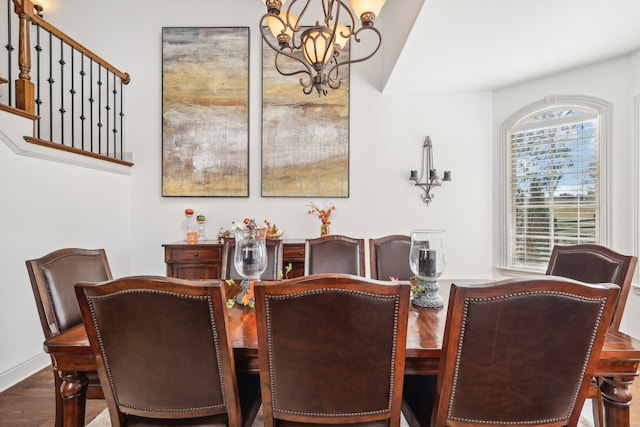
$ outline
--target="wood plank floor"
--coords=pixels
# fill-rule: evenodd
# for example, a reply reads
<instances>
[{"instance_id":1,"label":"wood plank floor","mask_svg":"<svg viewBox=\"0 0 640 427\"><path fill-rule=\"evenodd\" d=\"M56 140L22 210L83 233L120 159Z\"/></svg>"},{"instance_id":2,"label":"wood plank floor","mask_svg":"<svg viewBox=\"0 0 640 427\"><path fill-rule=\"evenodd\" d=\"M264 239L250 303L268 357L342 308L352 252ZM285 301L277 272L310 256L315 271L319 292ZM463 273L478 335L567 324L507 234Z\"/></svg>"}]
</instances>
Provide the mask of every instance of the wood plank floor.
<instances>
[{"instance_id":1,"label":"wood plank floor","mask_svg":"<svg viewBox=\"0 0 640 427\"><path fill-rule=\"evenodd\" d=\"M16 385L0 393L0 427L50 427L54 425L55 419L55 402L53 384L53 374L51 368L47 367ZM88 399L86 409L86 424L96 417L106 406L104 400Z\"/></svg>"},{"instance_id":2,"label":"wood plank floor","mask_svg":"<svg viewBox=\"0 0 640 427\"><path fill-rule=\"evenodd\" d=\"M48 367L18 384L0 393L0 427L50 427L54 425L55 414L52 369ZM635 397L634 403L631 408L631 426L640 427L640 379L633 383L632 392ZM89 399L87 403L86 414L86 424L94 419L106 406L103 400Z\"/></svg>"}]
</instances>

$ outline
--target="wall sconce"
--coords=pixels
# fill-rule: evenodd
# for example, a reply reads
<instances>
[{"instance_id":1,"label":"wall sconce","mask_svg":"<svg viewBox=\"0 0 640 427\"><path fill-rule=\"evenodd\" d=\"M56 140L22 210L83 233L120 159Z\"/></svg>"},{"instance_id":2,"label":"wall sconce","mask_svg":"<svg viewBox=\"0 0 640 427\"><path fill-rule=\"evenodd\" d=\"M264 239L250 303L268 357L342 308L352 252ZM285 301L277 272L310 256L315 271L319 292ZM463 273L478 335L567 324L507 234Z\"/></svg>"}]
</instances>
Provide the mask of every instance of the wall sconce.
<instances>
[{"instance_id":1,"label":"wall sconce","mask_svg":"<svg viewBox=\"0 0 640 427\"><path fill-rule=\"evenodd\" d=\"M415 186L419 186L425 191L425 195L421 197L428 206L435 196L431 192L432 188L441 186L441 182L436 170L433 165L432 142L428 135L425 139L423 146L423 161L422 168L419 178L416 170L412 170L410 174L410 180L413 181ZM451 181L451 171L445 171L442 181Z\"/></svg>"}]
</instances>

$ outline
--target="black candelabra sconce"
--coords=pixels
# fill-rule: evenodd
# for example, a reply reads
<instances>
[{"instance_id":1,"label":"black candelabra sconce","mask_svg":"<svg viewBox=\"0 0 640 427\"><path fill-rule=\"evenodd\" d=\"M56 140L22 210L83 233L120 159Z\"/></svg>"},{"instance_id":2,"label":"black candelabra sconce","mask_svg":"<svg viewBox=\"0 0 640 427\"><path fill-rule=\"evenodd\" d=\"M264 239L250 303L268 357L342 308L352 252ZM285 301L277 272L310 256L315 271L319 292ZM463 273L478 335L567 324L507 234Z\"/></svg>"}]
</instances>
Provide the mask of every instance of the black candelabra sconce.
<instances>
[{"instance_id":1,"label":"black candelabra sconce","mask_svg":"<svg viewBox=\"0 0 640 427\"><path fill-rule=\"evenodd\" d=\"M429 205L435 196L431 191L434 187L438 187L442 185L442 182L451 181L451 171L444 171L444 174L441 180L433 164L432 142L429 136L427 136L423 144L422 169L419 176L417 170L411 170L410 176L410 180L414 182L414 185L422 188L425 193L423 197L422 195L423 202Z\"/></svg>"}]
</instances>

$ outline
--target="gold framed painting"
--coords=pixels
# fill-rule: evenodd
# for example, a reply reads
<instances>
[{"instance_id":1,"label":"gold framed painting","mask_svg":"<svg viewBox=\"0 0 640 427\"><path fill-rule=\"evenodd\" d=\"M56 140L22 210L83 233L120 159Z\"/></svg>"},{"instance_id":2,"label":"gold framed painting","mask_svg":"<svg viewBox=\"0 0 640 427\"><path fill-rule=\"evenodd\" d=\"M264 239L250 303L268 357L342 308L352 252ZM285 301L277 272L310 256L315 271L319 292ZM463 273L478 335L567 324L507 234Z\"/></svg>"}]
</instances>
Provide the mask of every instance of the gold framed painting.
<instances>
[{"instance_id":1,"label":"gold framed painting","mask_svg":"<svg viewBox=\"0 0 640 427\"><path fill-rule=\"evenodd\" d=\"M239 197L249 197L249 27L162 27L162 196Z\"/></svg>"},{"instance_id":2,"label":"gold framed painting","mask_svg":"<svg viewBox=\"0 0 640 427\"><path fill-rule=\"evenodd\" d=\"M305 95L299 82L300 75L284 76L277 71L274 63L275 53L263 40L262 47L262 185L261 192L263 197L349 197L349 65L340 66L341 84L337 90L329 89L327 96L318 96L314 89L310 95ZM349 55L348 44L340 55ZM268 29L264 31L272 36Z\"/></svg>"}]
</instances>

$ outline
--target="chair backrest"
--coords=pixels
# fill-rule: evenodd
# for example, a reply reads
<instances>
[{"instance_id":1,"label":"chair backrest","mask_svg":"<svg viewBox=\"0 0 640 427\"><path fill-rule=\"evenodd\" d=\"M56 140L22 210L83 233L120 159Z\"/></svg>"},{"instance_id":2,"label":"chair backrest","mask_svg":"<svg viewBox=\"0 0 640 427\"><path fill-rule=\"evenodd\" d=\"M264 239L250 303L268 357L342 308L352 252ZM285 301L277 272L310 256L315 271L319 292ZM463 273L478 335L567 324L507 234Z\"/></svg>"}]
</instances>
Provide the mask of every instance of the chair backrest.
<instances>
[{"instance_id":1,"label":"chair backrest","mask_svg":"<svg viewBox=\"0 0 640 427\"><path fill-rule=\"evenodd\" d=\"M620 325L637 262L637 257L620 254L603 246L591 244L562 246L558 245L554 246L547 269L547 275L561 276L588 283L615 283L621 288L611 327L617 331Z\"/></svg>"},{"instance_id":2,"label":"chair backrest","mask_svg":"<svg viewBox=\"0 0 640 427\"><path fill-rule=\"evenodd\" d=\"M305 242L305 275L328 273L334 273L351 274L361 276L365 276L365 268L364 239L360 239L339 235L328 235L314 239L307 239Z\"/></svg>"},{"instance_id":3,"label":"chair backrest","mask_svg":"<svg viewBox=\"0 0 640 427\"><path fill-rule=\"evenodd\" d=\"M267 268L261 276L262 280L279 280L278 273L283 271L283 241L279 239L266 239L267 259ZM237 271L234 264L235 243L235 239L226 239L224 244L222 258L221 279L225 279L242 280L243 278Z\"/></svg>"},{"instance_id":4,"label":"chair backrest","mask_svg":"<svg viewBox=\"0 0 640 427\"><path fill-rule=\"evenodd\" d=\"M407 235L390 235L375 239L369 239L370 275L372 279L388 280L392 277L401 280L409 280L414 276L409 263L409 257L411 246L411 238Z\"/></svg>"},{"instance_id":5,"label":"chair backrest","mask_svg":"<svg viewBox=\"0 0 640 427\"><path fill-rule=\"evenodd\" d=\"M451 286L436 395L436 408L431 424L437 426L454 425L531 425L542 426L577 425L614 309L619 287L613 284L591 285L565 278L539 276L535 278L521 278L481 285Z\"/></svg>"},{"instance_id":6,"label":"chair backrest","mask_svg":"<svg viewBox=\"0 0 640 427\"><path fill-rule=\"evenodd\" d=\"M80 281L100 282L112 279L112 275L105 251L101 249L66 248L55 251L37 259L27 260L26 265L30 279L45 338L49 338L65 330L82 322L81 316L74 290L74 285Z\"/></svg>"},{"instance_id":7,"label":"chair backrest","mask_svg":"<svg viewBox=\"0 0 640 427\"><path fill-rule=\"evenodd\" d=\"M75 289L90 343L96 358L98 370L113 425L126 424L141 417L157 419L172 419L172 425L180 425L178 419L183 419L186 425L194 425L194 419L198 419L201 426L216 421L228 422L229 426L240 426L241 417L232 347L227 331L224 286L212 281L193 281L157 276L131 276L97 284L80 282Z\"/></svg>"},{"instance_id":8,"label":"chair backrest","mask_svg":"<svg viewBox=\"0 0 640 427\"><path fill-rule=\"evenodd\" d=\"M274 419L321 424L374 423L369 425L399 426L402 402L402 392L410 286L406 284L377 281L352 275L336 274L321 274L269 283L259 282L255 285L257 334L262 398L265 426L272 425Z\"/></svg>"}]
</instances>

